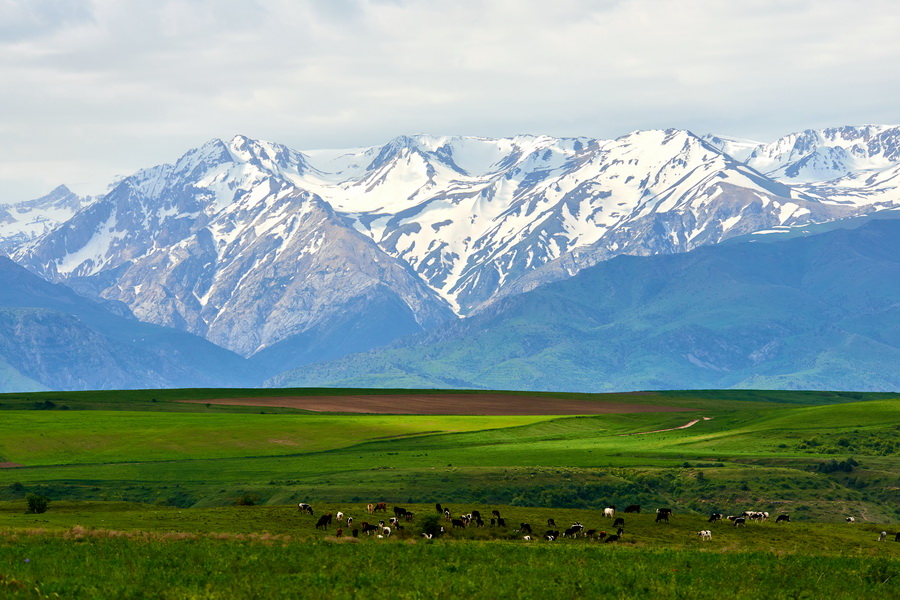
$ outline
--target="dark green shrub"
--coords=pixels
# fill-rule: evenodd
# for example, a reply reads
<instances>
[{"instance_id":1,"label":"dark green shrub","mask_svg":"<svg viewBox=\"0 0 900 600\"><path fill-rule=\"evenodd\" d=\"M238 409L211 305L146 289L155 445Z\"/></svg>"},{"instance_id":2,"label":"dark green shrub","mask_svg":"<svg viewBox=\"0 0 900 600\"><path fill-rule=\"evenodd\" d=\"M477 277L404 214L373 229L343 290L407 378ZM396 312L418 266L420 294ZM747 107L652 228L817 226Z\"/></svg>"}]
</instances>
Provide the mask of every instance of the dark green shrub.
<instances>
[{"instance_id":1,"label":"dark green shrub","mask_svg":"<svg viewBox=\"0 0 900 600\"><path fill-rule=\"evenodd\" d=\"M235 506L252 506L256 505L259 501L259 497L255 494L245 493L238 498L235 502Z\"/></svg>"},{"instance_id":2,"label":"dark green shrub","mask_svg":"<svg viewBox=\"0 0 900 600\"><path fill-rule=\"evenodd\" d=\"M26 514L40 514L47 511L50 500L48 497L41 495L31 493L25 496L27 507Z\"/></svg>"},{"instance_id":3,"label":"dark green shrub","mask_svg":"<svg viewBox=\"0 0 900 600\"><path fill-rule=\"evenodd\" d=\"M421 521L422 533L428 534L435 538L440 536L441 532L441 526L442 524L440 515L435 514L427 514Z\"/></svg>"}]
</instances>

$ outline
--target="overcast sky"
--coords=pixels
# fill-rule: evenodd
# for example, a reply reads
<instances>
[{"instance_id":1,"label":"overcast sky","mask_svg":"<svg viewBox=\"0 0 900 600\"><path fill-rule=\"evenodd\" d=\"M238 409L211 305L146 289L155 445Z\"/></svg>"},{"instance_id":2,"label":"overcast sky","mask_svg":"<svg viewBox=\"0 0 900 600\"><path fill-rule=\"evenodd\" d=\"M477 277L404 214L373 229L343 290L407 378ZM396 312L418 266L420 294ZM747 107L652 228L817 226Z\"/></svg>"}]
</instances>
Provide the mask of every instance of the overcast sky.
<instances>
[{"instance_id":1,"label":"overcast sky","mask_svg":"<svg viewBox=\"0 0 900 600\"><path fill-rule=\"evenodd\" d=\"M676 127L769 141L796 130L844 124L900 123L900 2L891 0L363 0L0 0L0 203L35 198L63 182L79 193L99 193L113 177L178 158L184 151L217 137L227 139L236 134L280 142L298 150L375 145L405 133L502 136L524 133L611 138L639 129Z\"/></svg>"}]
</instances>

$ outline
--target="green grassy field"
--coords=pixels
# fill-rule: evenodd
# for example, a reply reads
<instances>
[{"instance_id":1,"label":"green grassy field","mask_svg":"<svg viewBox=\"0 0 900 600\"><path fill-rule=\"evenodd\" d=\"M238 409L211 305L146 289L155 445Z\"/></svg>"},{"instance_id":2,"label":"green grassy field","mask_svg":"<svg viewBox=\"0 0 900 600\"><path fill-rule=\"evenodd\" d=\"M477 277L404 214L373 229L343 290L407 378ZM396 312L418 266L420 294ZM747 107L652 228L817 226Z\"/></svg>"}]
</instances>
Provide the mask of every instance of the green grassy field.
<instances>
[{"instance_id":1,"label":"green grassy field","mask_svg":"<svg viewBox=\"0 0 900 600\"><path fill-rule=\"evenodd\" d=\"M681 597L824 597L897 596L900 577L900 543L876 541L879 532L900 530L900 401L892 395L814 392L703 391L600 395L536 394L550 402L558 398L684 407L684 412L647 412L582 416L427 416L312 413L294 409L186 404L178 401L288 394L286 390L160 390L124 392L15 394L0 396L0 460L24 465L0 470L0 597L260 597L350 597L361 588L367 597L548 597L582 595ZM513 528L459 529L432 543L418 537L421 516L433 512L435 501L450 506L455 513L500 508L509 523L531 522L538 533L551 515L562 529L576 519L589 527L611 529L597 511L608 505L642 504L646 514L626 516L626 536L615 546L585 539L525 543ZM420 515L407 530L386 540L337 541L313 527L313 519L295 510L300 501L314 503L318 513L341 510L363 521L367 502L399 503ZM696 538L709 512L735 513L750 509L791 514L791 525L754 524L741 529L717 523L711 543ZM51 498L46 514L24 514L27 493ZM663 506L675 508L673 523L657 525L645 510ZM290 390L291 395L361 394L361 390ZM615 576L603 576L603 564L615 560ZM715 574L731 571L745 575L725 582ZM690 428L643 434L697 420ZM234 506L241 496L257 506Z\"/></svg>"}]
</instances>

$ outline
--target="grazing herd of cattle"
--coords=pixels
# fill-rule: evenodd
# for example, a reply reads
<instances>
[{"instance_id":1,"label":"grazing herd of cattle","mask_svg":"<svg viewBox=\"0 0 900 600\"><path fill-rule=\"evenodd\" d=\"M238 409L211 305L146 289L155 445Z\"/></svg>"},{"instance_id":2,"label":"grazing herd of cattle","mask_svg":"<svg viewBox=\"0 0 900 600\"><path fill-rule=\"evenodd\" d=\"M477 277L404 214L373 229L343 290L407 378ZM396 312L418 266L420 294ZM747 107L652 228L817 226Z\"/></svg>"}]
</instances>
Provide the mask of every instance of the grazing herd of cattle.
<instances>
[{"instance_id":1,"label":"grazing herd of cattle","mask_svg":"<svg viewBox=\"0 0 900 600\"><path fill-rule=\"evenodd\" d=\"M414 513L400 506L393 506L394 516L374 522L362 521L358 527L353 527L354 518L339 511L335 514L327 513L319 516L315 528L326 530L337 521L336 536L342 538L345 526L354 538L361 534L374 535L379 538L389 538L394 532L405 531L405 524L413 521ZM555 541L561 537L574 539L578 537L610 543L621 540L625 532L625 519L616 515L615 505L603 509L602 516L611 520L612 533L594 528L588 529L577 521L561 533L552 517L547 519L547 529L540 537L549 541ZM479 529L488 525L477 509L454 517L450 509L436 503L435 510L454 529L463 529L473 525ZM728 521L735 527L744 526L748 522L766 522L770 516L768 512L749 510L736 515L724 516L720 513L711 513L708 523ZM378 502L367 504L367 519L374 521L374 514L381 512L387 516L387 502ZM508 524L498 510L492 510L489 524L491 528L509 528ZM524 540L529 541L536 539L531 523L522 522L516 530ZM668 522L673 513L672 508L657 508L655 523ZM440 526L438 531L421 533L428 540L447 532L445 526ZM696 533L701 541L712 540L712 530L706 529ZM307 503L299 503L298 510L314 516L313 507ZM623 513L641 513L641 505L629 505ZM780 514L775 519L775 523L790 523L790 515ZM877 541L884 541L888 534L883 530ZM855 523L854 517L846 517L847 523ZM900 543L900 531L893 538Z\"/></svg>"}]
</instances>

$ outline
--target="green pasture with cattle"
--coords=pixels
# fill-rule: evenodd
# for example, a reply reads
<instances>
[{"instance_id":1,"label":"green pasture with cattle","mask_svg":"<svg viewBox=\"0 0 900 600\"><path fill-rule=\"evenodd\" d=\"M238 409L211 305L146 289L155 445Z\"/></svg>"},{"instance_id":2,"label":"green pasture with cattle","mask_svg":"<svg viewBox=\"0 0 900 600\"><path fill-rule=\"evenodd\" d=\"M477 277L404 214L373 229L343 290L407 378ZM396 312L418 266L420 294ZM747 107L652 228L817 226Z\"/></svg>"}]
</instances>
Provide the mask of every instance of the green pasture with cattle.
<instances>
[{"instance_id":1,"label":"green pasture with cattle","mask_svg":"<svg viewBox=\"0 0 900 600\"><path fill-rule=\"evenodd\" d=\"M900 526L900 402L895 395L822 392L709 391L630 394L532 394L551 404L557 399L629 403L647 411L589 415L414 415L321 413L280 406L227 406L214 403L221 398L390 394L397 390L173 390L14 394L0 395L0 512L0 597L297 597L350 597L361 588L367 597L546 597L582 595L681 597L796 597L897 595L900 590L900 544L892 541ZM317 531L314 518L297 512L297 502L310 502L319 514L341 510L362 522L369 501L406 507L418 516L387 539L334 537L335 527ZM612 529L600 515L604 506L641 504L643 513L626 517L625 535L613 545L594 540L524 541L516 531L520 522L531 522L538 539L551 515L561 530L577 520L589 528ZM420 538L422 523L438 501L455 512L501 510L509 527L455 529L435 541ZM709 525L714 539L702 542L697 535L711 511L733 514L746 510L769 510L771 521L736 528L726 523ZM24 514L29 494L50 499L47 513ZM671 523L654 523L654 508L666 506L676 511ZM775 525L774 515L790 513L792 523ZM723 580L720 573L738 570L744 576ZM653 412L654 406L683 408L678 412ZM891 533L886 542L877 542L881 530ZM116 572L116 556L128 567ZM403 390L406 395L438 392Z\"/></svg>"}]
</instances>

